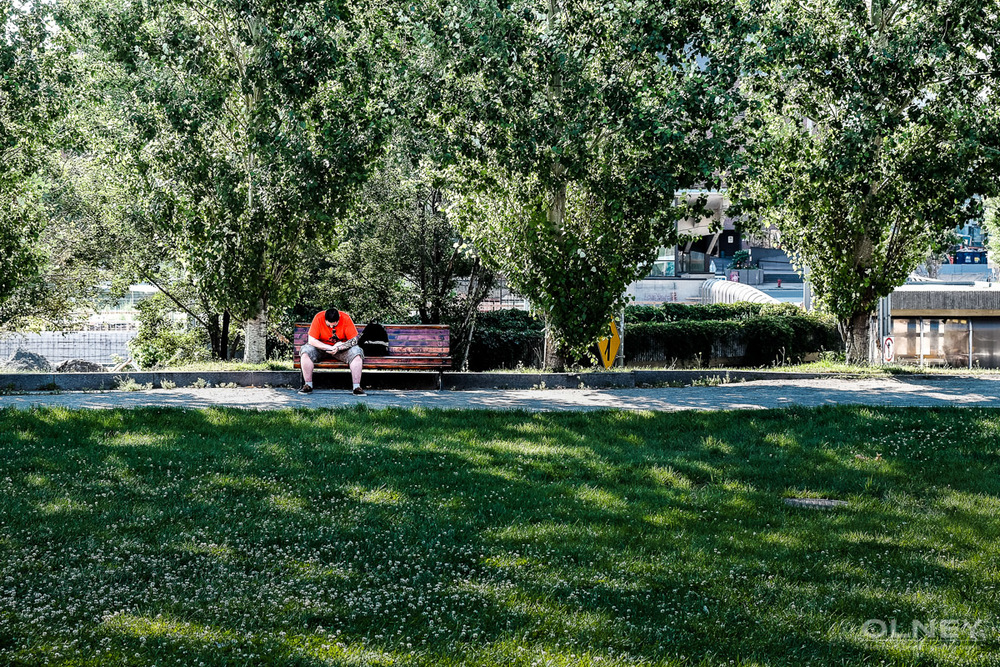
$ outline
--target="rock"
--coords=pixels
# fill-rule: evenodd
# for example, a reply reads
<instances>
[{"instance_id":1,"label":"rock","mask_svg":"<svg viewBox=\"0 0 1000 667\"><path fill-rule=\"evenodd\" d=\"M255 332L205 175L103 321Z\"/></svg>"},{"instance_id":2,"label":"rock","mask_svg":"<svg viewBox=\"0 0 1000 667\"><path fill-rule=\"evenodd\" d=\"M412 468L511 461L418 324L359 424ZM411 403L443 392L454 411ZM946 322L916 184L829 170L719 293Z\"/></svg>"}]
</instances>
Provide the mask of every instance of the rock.
<instances>
[{"instance_id":1,"label":"rock","mask_svg":"<svg viewBox=\"0 0 1000 667\"><path fill-rule=\"evenodd\" d=\"M21 371L51 372L52 369L50 364L44 356L29 351L19 347L15 353L1 365L4 370Z\"/></svg>"},{"instance_id":2,"label":"rock","mask_svg":"<svg viewBox=\"0 0 1000 667\"><path fill-rule=\"evenodd\" d=\"M89 361L78 359L70 359L62 362L57 365L54 370L59 373L72 372L83 372L87 373L96 372L102 372L105 370L102 365Z\"/></svg>"}]
</instances>

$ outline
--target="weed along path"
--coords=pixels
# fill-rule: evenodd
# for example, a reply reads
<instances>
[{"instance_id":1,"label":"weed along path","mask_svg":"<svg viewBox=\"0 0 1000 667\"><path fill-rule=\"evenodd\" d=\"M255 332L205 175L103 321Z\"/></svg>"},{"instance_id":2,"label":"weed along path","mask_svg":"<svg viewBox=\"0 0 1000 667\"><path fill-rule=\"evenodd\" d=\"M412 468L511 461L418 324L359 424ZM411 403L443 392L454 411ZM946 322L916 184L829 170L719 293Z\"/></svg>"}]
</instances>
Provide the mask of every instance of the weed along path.
<instances>
[{"instance_id":1,"label":"weed along path","mask_svg":"<svg viewBox=\"0 0 1000 667\"><path fill-rule=\"evenodd\" d=\"M690 410L773 409L796 406L853 405L919 407L972 406L1000 406L1000 378L948 377L944 378L904 377L853 379L835 378L800 380L769 380L702 386L636 389L414 391L393 390L373 391L366 397L356 397L345 391L321 390L307 396L299 395L292 389L237 388L179 388L168 390L42 393L0 395L0 407L60 406L69 408L174 407L192 408L235 407L259 410L318 407L333 408L363 404L374 408L397 407L405 408L486 409L540 411L581 411L612 409L664 412Z\"/></svg>"}]
</instances>

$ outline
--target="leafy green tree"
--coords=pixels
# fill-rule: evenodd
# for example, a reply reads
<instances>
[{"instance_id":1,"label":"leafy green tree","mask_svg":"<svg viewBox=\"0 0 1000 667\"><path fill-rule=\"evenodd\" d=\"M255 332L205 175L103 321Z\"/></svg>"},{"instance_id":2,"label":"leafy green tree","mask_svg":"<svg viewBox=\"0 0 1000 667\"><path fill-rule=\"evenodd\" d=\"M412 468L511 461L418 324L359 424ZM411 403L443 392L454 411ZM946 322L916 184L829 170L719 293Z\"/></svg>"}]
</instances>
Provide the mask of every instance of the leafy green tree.
<instances>
[{"instance_id":1,"label":"leafy green tree","mask_svg":"<svg viewBox=\"0 0 1000 667\"><path fill-rule=\"evenodd\" d=\"M943 3L927 0L774 0L756 6L757 34L748 43L741 86L750 103L746 121L745 166L731 173L732 197L764 225L773 224L781 231L781 244L805 270L822 305L838 318L850 363L868 362L869 319L878 300L903 283L936 240L955 227L981 215L979 194L990 194L996 183L997 36L1000 24L995 4L964 0Z\"/></svg>"},{"instance_id":2,"label":"leafy green tree","mask_svg":"<svg viewBox=\"0 0 1000 667\"><path fill-rule=\"evenodd\" d=\"M45 150L50 141L51 123L59 108L57 89L58 70L46 26L50 8L44 3L16 3L11 0L0 0L0 136L0 319L10 316L1 308L17 288L34 278L39 272L43 259L36 246L39 233L43 225L41 194L42 186L41 170L45 159Z\"/></svg>"},{"instance_id":3,"label":"leafy green tree","mask_svg":"<svg viewBox=\"0 0 1000 667\"><path fill-rule=\"evenodd\" d=\"M195 276L182 265L183 256L178 253L172 236L162 233L158 224L165 201L140 175L135 163L120 155L111 160L103 150L79 154L67 153L61 172L54 177L56 186L47 198L49 222L43 241L58 251L52 253L46 267L43 294L49 297L39 304L41 313L48 317L61 312L67 302L84 303L90 291L90 301L100 301L100 297L118 298L134 283L147 283L157 287L176 310L184 313L208 336L213 356L227 360L235 350L236 332L231 329L231 313L210 300L209 294L195 286ZM87 120L71 117L66 120L74 129L91 131L106 120L100 117ZM70 277L74 293L66 294L59 286L67 283ZM94 294L97 287L109 289ZM98 148L107 148L98 141Z\"/></svg>"},{"instance_id":4,"label":"leafy green tree","mask_svg":"<svg viewBox=\"0 0 1000 667\"><path fill-rule=\"evenodd\" d=\"M100 74L93 98L109 106L104 115L117 119L105 149L112 159L128 165L143 200L150 234L170 250L164 257L180 267L216 312L228 312L245 324L245 361L258 362L264 358L268 312L293 302L301 278L302 256L307 247L330 236L357 188L363 183L385 140L380 63L391 56L378 6L325 0L286 5L260 1L210 0L123 3L82 0L70 9L76 46Z\"/></svg>"},{"instance_id":5,"label":"leafy green tree","mask_svg":"<svg viewBox=\"0 0 1000 667\"><path fill-rule=\"evenodd\" d=\"M725 130L734 106L730 94L736 70L713 40L731 28L732 12L729 4L678 0L650 4L630 1L546 0L431 2L418 30L422 42L434 45L424 60L426 105L446 159L447 198L457 223L491 266L505 275L513 288L546 314L552 344L546 366L563 366L563 353L582 353L601 335L614 311L623 304L625 287L642 274L656 247L674 237L674 220L685 215L674 206L676 190L716 182L720 160L726 155Z\"/></svg>"},{"instance_id":6,"label":"leafy green tree","mask_svg":"<svg viewBox=\"0 0 1000 667\"><path fill-rule=\"evenodd\" d=\"M410 130L400 130L394 137L388 153L362 191L350 213L345 232L329 250L316 252L314 279L303 288L306 297L297 316L307 317L333 302L362 320L407 321L414 312L423 324L450 324L453 362L459 369L465 364L478 309L495 282L494 274L480 260L450 221L435 171L424 157L431 148Z\"/></svg>"},{"instance_id":7,"label":"leafy green tree","mask_svg":"<svg viewBox=\"0 0 1000 667\"><path fill-rule=\"evenodd\" d=\"M105 303L105 296L110 296L104 288L112 274L106 269L108 249L116 247L114 238L104 233L81 194L87 172L80 168L87 162L65 153L63 158L45 160L45 167L38 173L39 191L39 216L44 222L40 227L32 247L39 262L37 273L20 281L8 300L0 306L0 327L10 330L51 329L66 329L77 325L90 314L90 310Z\"/></svg>"}]
</instances>

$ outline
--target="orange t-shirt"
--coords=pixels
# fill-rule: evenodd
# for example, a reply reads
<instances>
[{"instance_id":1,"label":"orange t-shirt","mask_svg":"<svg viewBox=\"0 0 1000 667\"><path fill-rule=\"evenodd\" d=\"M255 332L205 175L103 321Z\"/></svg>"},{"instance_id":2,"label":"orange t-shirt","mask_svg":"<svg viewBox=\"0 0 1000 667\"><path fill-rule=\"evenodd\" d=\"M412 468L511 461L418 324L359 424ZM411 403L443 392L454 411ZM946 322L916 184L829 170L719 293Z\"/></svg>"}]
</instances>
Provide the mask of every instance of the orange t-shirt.
<instances>
[{"instance_id":1,"label":"orange t-shirt","mask_svg":"<svg viewBox=\"0 0 1000 667\"><path fill-rule=\"evenodd\" d=\"M348 314L339 310L339 319L334 329L327 326L325 318L325 311L321 311L314 318L311 324L308 335L327 345L332 345L340 341L346 341L355 338L358 334L357 328Z\"/></svg>"}]
</instances>

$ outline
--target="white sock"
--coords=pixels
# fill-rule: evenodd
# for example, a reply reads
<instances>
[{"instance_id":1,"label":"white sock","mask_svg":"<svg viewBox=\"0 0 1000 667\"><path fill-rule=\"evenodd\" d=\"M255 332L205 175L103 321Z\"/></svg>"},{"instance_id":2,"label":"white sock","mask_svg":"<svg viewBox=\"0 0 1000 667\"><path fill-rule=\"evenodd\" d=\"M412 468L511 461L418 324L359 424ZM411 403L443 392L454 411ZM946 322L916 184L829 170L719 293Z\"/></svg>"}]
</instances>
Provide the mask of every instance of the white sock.
<instances>
[{"instance_id":1,"label":"white sock","mask_svg":"<svg viewBox=\"0 0 1000 667\"><path fill-rule=\"evenodd\" d=\"M358 383L354 383L353 385L353 389L356 389L360 388L360 384Z\"/></svg>"},{"instance_id":2,"label":"white sock","mask_svg":"<svg viewBox=\"0 0 1000 667\"><path fill-rule=\"evenodd\" d=\"M304 383L309 387L313 387L313 383L312 381L308 381Z\"/></svg>"}]
</instances>

